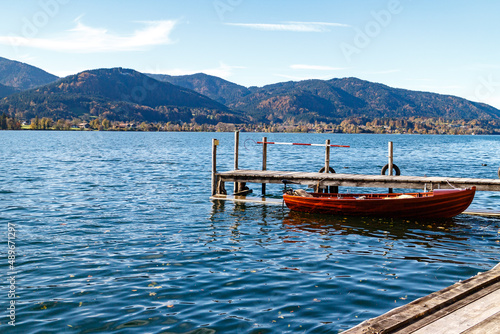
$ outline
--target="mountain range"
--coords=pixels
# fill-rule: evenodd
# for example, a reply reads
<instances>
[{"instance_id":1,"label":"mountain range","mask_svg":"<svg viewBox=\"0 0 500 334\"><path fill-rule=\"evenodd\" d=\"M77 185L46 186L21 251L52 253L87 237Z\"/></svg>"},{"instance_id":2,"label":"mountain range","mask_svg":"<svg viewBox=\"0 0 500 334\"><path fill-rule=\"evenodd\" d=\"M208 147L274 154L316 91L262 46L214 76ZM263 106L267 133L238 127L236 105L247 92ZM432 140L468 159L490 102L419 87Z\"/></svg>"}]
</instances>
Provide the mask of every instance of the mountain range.
<instances>
[{"instance_id":1,"label":"mountain range","mask_svg":"<svg viewBox=\"0 0 500 334\"><path fill-rule=\"evenodd\" d=\"M59 78L39 68L23 63L0 57L0 84L16 88L20 90L25 90L53 82Z\"/></svg>"},{"instance_id":2,"label":"mountain range","mask_svg":"<svg viewBox=\"0 0 500 334\"><path fill-rule=\"evenodd\" d=\"M327 80L309 80L274 84L255 89L251 94L228 104L229 107L252 113L260 121L278 121L288 119L307 122L322 121L334 121L351 117L382 118L407 118L412 116L423 117L441 117L447 119L500 119L500 110L485 104L472 102L465 99L453 96L394 88L381 84L362 80L355 78L342 78Z\"/></svg>"},{"instance_id":3,"label":"mountain range","mask_svg":"<svg viewBox=\"0 0 500 334\"><path fill-rule=\"evenodd\" d=\"M21 119L30 119L36 117L49 117L55 119L64 119L81 118L87 116L96 116L108 119L112 121L138 121L163 122L174 121L191 122L194 118L204 123L223 121L242 122L235 112L223 105L203 95L191 90L165 82L161 82L134 70L119 68L86 71L60 79L52 83L10 95L0 101L0 111L6 111Z\"/></svg>"},{"instance_id":4,"label":"mountain range","mask_svg":"<svg viewBox=\"0 0 500 334\"><path fill-rule=\"evenodd\" d=\"M441 117L447 119L500 119L500 110L485 104L473 102L455 96L393 88L382 84L366 81L356 78L346 78L326 80L311 80L283 82L262 87L253 87L247 88L219 78L200 73L191 75L177 76L147 74L159 80L166 81L187 88L192 89L224 104L233 110L242 110L252 119L259 122L279 122L291 120L297 122L336 121L350 117L384 118L405 118L413 116L430 117Z\"/></svg>"},{"instance_id":5,"label":"mountain range","mask_svg":"<svg viewBox=\"0 0 500 334\"><path fill-rule=\"evenodd\" d=\"M144 74L130 69L116 68L91 70L68 76L61 79L33 66L0 58L0 110L18 118L28 120L37 116L64 119L98 117L121 121L173 122L194 122L200 124L215 124L219 122L238 123L276 123L287 122L296 123L332 122L338 123L347 118L358 117L369 119L381 118L438 117L446 119L485 120L500 119L500 110L486 104L474 102L454 96L400 89L355 78L337 78L329 80L310 80L285 82L259 87L245 87L214 76L201 73L191 75L177 76L158 74Z\"/></svg>"}]
</instances>

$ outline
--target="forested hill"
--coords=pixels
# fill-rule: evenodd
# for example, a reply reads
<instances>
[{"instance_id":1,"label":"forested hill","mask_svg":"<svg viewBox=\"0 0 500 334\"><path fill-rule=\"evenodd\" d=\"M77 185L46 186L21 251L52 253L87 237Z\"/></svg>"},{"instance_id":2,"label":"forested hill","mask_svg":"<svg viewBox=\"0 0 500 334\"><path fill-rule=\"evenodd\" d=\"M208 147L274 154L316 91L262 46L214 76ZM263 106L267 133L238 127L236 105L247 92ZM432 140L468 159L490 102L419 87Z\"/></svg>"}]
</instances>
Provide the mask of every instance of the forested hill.
<instances>
[{"instance_id":1,"label":"forested hill","mask_svg":"<svg viewBox=\"0 0 500 334\"><path fill-rule=\"evenodd\" d=\"M500 110L486 104L474 102L456 96L394 88L378 83L374 83L354 78L345 78L341 79L334 79L327 81L334 86L350 94L367 102L369 109L375 110L381 114L398 115L405 117L420 115L428 117L441 117L449 119L500 119Z\"/></svg>"},{"instance_id":2,"label":"forested hill","mask_svg":"<svg viewBox=\"0 0 500 334\"><path fill-rule=\"evenodd\" d=\"M17 89L13 87L7 86L0 84L0 99L7 96L12 94L18 91Z\"/></svg>"},{"instance_id":3,"label":"forested hill","mask_svg":"<svg viewBox=\"0 0 500 334\"><path fill-rule=\"evenodd\" d=\"M20 90L26 90L56 81L58 77L47 72L39 68L23 63L0 57L0 84L17 88Z\"/></svg>"},{"instance_id":4,"label":"forested hill","mask_svg":"<svg viewBox=\"0 0 500 334\"><path fill-rule=\"evenodd\" d=\"M232 103L251 93L249 89L243 86L231 82L218 77L201 73L191 75L173 76L162 74L146 74L160 81L169 82L173 84L193 90L210 98L220 103L225 104Z\"/></svg>"},{"instance_id":5,"label":"forested hill","mask_svg":"<svg viewBox=\"0 0 500 334\"><path fill-rule=\"evenodd\" d=\"M472 102L462 98L446 95L393 88L382 84L369 82L355 78L344 78L327 80L311 80L279 83L258 88L251 88L252 93L241 98L230 102L228 106L242 110L253 116L255 120L279 122L283 121L308 122L323 121L327 122L340 120L351 117L364 117L368 119L381 118L440 117L447 119L500 119L500 110L485 104Z\"/></svg>"},{"instance_id":6,"label":"forested hill","mask_svg":"<svg viewBox=\"0 0 500 334\"><path fill-rule=\"evenodd\" d=\"M86 71L61 79L53 83L40 87L8 96L0 102L0 112L5 112L20 119L29 119L35 117L49 117L55 119L69 119L81 117L85 115L97 116L111 120L156 122L161 121L180 121L189 122L198 117L199 121L209 122L226 121L241 122L240 116L230 111L227 107L208 98L194 91L167 83L158 81L134 70L117 68Z\"/></svg>"},{"instance_id":7,"label":"forested hill","mask_svg":"<svg viewBox=\"0 0 500 334\"><path fill-rule=\"evenodd\" d=\"M447 119L483 120L500 119L500 110L485 104L473 102L455 96L393 88L379 83L375 83L355 78L337 78L329 80L311 80L283 82L261 87L253 87L247 88L217 77L200 73L192 75L176 76L147 74L152 77L194 90L224 104L232 109L244 111L248 117L257 122L284 122L282 121L313 123L317 121L332 122L338 122L344 119L354 117L363 117L369 119L382 118L435 117Z\"/></svg>"}]
</instances>

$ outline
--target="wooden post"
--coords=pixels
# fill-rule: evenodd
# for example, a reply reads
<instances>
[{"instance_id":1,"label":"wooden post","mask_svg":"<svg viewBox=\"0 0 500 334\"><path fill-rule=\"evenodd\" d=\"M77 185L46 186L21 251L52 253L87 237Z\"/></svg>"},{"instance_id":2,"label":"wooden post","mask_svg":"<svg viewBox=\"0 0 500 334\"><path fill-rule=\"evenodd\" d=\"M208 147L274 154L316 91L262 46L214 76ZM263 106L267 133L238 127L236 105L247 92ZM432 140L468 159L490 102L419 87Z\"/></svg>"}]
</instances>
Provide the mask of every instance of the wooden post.
<instances>
[{"instance_id":1,"label":"wooden post","mask_svg":"<svg viewBox=\"0 0 500 334\"><path fill-rule=\"evenodd\" d=\"M331 151L330 144L331 144L330 140L326 140L325 145L326 149L325 150L325 173L329 173L330 165L330 149ZM324 192L327 193L338 193L338 186L328 186L330 187L326 187ZM322 192L319 190L319 186L318 188L318 192Z\"/></svg>"},{"instance_id":2,"label":"wooden post","mask_svg":"<svg viewBox=\"0 0 500 334\"><path fill-rule=\"evenodd\" d=\"M235 141L234 146L235 144L234 151L234 170L238 170L238 163L239 145L239 132L238 130L233 134L235 135L234 139ZM239 191L239 184L238 182L234 182L234 193L240 192Z\"/></svg>"},{"instance_id":3,"label":"wooden post","mask_svg":"<svg viewBox=\"0 0 500 334\"><path fill-rule=\"evenodd\" d=\"M388 175L391 176L393 175L393 142L388 142ZM392 190L394 189L390 188L388 189L389 193L392 193L394 191Z\"/></svg>"},{"instance_id":4,"label":"wooden post","mask_svg":"<svg viewBox=\"0 0 500 334\"><path fill-rule=\"evenodd\" d=\"M393 174L393 142L388 142L388 168L389 174L387 175L392 176Z\"/></svg>"},{"instance_id":5,"label":"wooden post","mask_svg":"<svg viewBox=\"0 0 500 334\"><path fill-rule=\"evenodd\" d=\"M267 137L263 137L262 141L263 143L263 154L262 169L264 172L267 168ZM265 196L266 194L266 184L264 183L262 183L262 196Z\"/></svg>"},{"instance_id":6,"label":"wooden post","mask_svg":"<svg viewBox=\"0 0 500 334\"><path fill-rule=\"evenodd\" d=\"M326 140L326 145L325 143L326 148L325 155L325 173L329 173L329 169L330 165L329 166L330 160L330 140Z\"/></svg>"},{"instance_id":7,"label":"wooden post","mask_svg":"<svg viewBox=\"0 0 500 334\"><path fill-rule=\"evenodd\" d=\"M212 187L212 196L216 195L217 189L216 191L217 186L216 167L216 165L217 145L219 145L219 141L216 139L212 139L212 173L211 177Z\"/></svg>"}]
</instances>

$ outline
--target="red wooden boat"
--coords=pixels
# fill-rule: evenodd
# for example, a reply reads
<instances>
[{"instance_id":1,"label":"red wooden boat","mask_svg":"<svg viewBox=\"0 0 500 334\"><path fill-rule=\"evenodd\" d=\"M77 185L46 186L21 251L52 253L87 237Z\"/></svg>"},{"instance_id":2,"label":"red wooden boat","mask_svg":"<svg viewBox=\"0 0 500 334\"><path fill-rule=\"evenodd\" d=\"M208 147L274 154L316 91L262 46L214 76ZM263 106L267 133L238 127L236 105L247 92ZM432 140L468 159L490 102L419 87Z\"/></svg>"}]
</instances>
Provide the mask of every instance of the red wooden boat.
<instances>
[{"instance_id":1,"label":"red wooden boat","mask_svg":"<svg viewBox=\"0 0 500 334\"><path fill-rule=\"evenodd\" d=\"M292 210L313 213L321 213L339 215L374 216L401 218L450 218L459 214L466 210L473 200L476 187L464 189L444 189L418 193L360 194L335 194L307 193L303 191L297 191L292 194L284 193L283 198L288 208Z\"/></svg>"}]
</instances>

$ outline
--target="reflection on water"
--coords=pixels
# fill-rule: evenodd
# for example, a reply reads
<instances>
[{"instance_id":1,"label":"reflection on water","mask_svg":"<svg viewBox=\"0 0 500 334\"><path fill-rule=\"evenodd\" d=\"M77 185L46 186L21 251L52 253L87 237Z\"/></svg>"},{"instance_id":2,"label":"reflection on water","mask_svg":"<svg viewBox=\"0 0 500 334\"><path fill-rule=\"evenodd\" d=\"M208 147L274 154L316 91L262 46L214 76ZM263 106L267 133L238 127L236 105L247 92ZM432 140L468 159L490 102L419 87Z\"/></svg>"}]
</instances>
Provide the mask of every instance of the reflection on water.
<instances>
[{"instance_id":1,"label":"reflection on water","mask_svg":"<svg viewBox=\"0 0 500 334\"><path fill-rule=\"evenodd\" d=\"M290 228L321 234L340 233L349 234L353 233L368 236L378 236L382 230L388 238L397 239L406 238L408 233L416 229L433 232L450 232L452 228L456 227L455 218L435 221L429 220L415 220L368 217L344 216L335 216L319 214L313 214L290 211L284 216L283 223ZM439 239L440 234L432 233ZM464 238L457 237L459 240Z\"/></svg>"},{"instance_id":2,"label":"reflection on water","mask_svg":"<svg viewBox=\"0 0 500 334\"><path fill-rule=\"evenodd\" d=\"M0 223L15 223L17 231L16 266L19 272L17 278L16 328L8 327L4 317L0 322L1 333L283 333L336 333L369 318L490 268L499 261L499 240L500 220L462 215L445 222L329 217L290 212L278 206L209 201L211 164L209 150L213 134L165 133L118 133L0 132L0 142L4 143L0 165ZM487 175L488 169L476 169L454 151L446 153L457 144L463 152L476 151L489 166L497 163L490 154L500 148L495 138L399 136L395 150L398 165L404 173L413 174L417 165L434 159L428 175L449 168L451 162L460 159L461 169L454 174ZM334 136L334 143L351 144L352 150L336 154L334 164L351 167L349 171L378 173L380 161L386 162L386 136ZM324 158L324 152L310 150L307 156L288 147L272 147L268 168L281 169L285 160L291 170L318 170ZM231 169L233 150L222 143L232 142L232 134L216 133L220 141L220 170ZM283 134L275 141L324 142L325 135L299 135ZM242 150L241 168L259 166L261 152ZM478 199L478 204L496 208L498 197L486 194ZM282 185L267 188L271 196L280 197ZM207 154L192 154L201 144L207 148ZM261 134L241 133L242 137L261 139ZM436 150L415 151L423 145L436 146ZM0 272L7 272L7 261L0 261ZM6 243L6 234L0 234L0 242ZM6 248L2 249L2 258L6 259ZM0 306L7 308L4 297Z\"/></svg>"}]
</instances>

